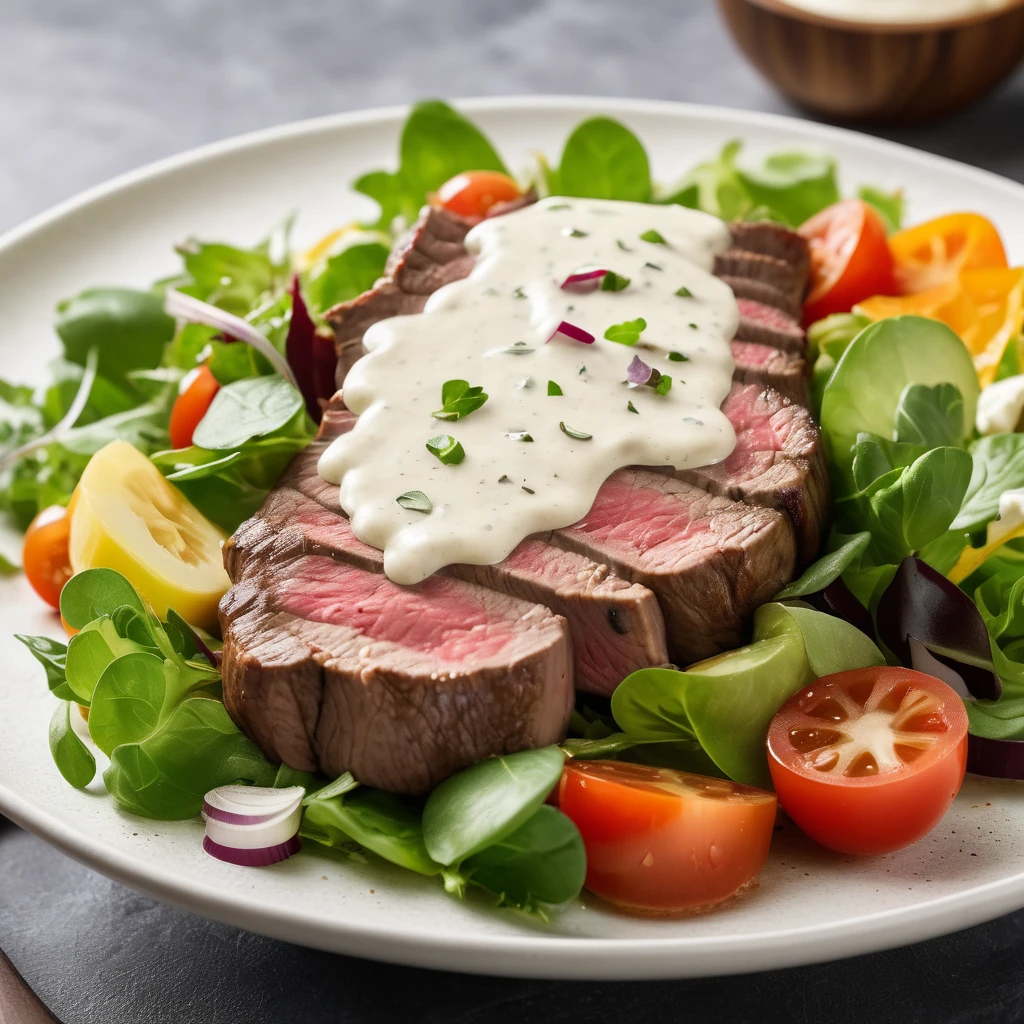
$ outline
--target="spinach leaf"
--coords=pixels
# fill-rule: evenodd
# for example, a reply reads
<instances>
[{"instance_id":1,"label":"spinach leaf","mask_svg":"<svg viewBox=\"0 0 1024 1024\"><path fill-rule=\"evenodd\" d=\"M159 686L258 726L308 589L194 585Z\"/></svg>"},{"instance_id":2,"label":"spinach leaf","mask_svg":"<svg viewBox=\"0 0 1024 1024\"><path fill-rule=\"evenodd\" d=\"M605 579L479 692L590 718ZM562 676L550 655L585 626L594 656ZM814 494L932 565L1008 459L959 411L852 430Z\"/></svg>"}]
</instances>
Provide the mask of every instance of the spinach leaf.
<instances>
[{"instance_id":1,"label":"spinach leaf","mask_svg":"<svg viewBox=\"0 0 1024 1024\"><path fill-rule=\"evenodd\" d=\"M71 703L62 699L55 710L49 725L49 746L54 762L64 779L74 788L83 789L93 780L96 770L96 763L93 755L74 731L71 722Z\"/></svg>"},{"instance_id":2,"label":"spinach leaf","mask_svg":"<svg viewBox=\"0 0 1024 1024\"><path fill-rule=\"evenodd\" d=\"M441 782L428 797L423 814L423 830L426 849L432 859L446 866L457 864L514 831L528 819L544 801L559 780L565 758L557 745L493 758L481 762Z\"/></svg>"},{"instance_id":3,"label":"spinach leaf","mask_svg":"<svg viewBox=\"0 0 1024 1024\"><path fill-rule=\"evenodd\" d=\"M994 667L1003 684L1003 699L1024 697L1024 575L1019 566L1011 563L1006 569L991 576L974 591L974 600L989 632Z\"/></svg>"},{"instance_id":4,"label":"spinach leaf","mask_svg":"<svg viewBox=\"0 0 1024 1024\"><path fill-rule=\"evenodd\" d=\"M105 615L84 626L71 640L68 647L66 672L68 684L78 701L87 705L91 703L96 686L106 669L120 657L135 653L146 653L146 647L119 635L110 617Z\"/></svg>"},{"instance_id":5,"label":"spinach leaf","mask_svg":"<svg viewBox=\"0 0 1024 1024\"><path fill-rule=\"evenodd\" d=\"M628 128L611 118L598 116L585 120L577 126L566 141L557 174L560 193L569 196L647 202L651 199L652 189L648 157L642 144Z\"/></svg>"},{"instance_id":6,"label":"spinach leaf","mask_svg":"<svg viewBox=\"0 0 1024 1024\"><path fill-rule=\"evenodd\" d=\"M1000 497L1004 492L1024 486L1024 433L984 436L972 446L973 471L965 499L952 525L952 529L975 531L997 517Z\"/></svg>"},{"instance_id":7,"label":"spinach leaf","mask_svg":"<svg viewBox=\"0 0 1024 1024\"><path fill-rule=\"evenodd\" d=\"M890 193L873 186L861 186L857 192L857 197L872 206L881 217L886 229L886 234L892 234L901 229L904 209L904 200L902 190L898 189Z\"/></svg>"},{"instance_id":8,"label":"spinach leaf","mask_svg":"<svg viewBox=\"0 0 1024 1024\"><path fill-rule=\"evenodd\" d=\"M571 820L552 806L543 805L515 831L480 851L463 862L458 872L463 877L499 896L499 902L544 917L546 906L562 904L578 895L582 888L586 873L586 855L581 835Z\"/></svg>"},{"instance_id":9,"label":"spinach leaf","mask_svg":"<svg viewBox=\"0 0 1024 1024\"><path fill-rule=\"evenodd\" d=\"M43 666L50 692L63 701L75 700L74 693L67 684L65 673L67 645L44 636L33 636L16 634L15 637L29 649L35 659Z\"/></svg>"},{"instance_id":10,"label":"spinach leaf","mask_svg":"<svg viewBox=\"0 0 1024 1024\"><path fill-rule=\"evenodd\" d=\"M1009 698L1004 697L996 701L965 701L969 724L970 734L986 738L1000 740L1024 740L1024 697Z\"/></svg>"},{"instance_id":11,"label":"spinach leaf","mask_svg":"<svg viewBox=\"0 0 1024 1024\"><path fill-rule=\"evenodd\" d=\"M168 680L165 675L165 663L161 658L147 652L131 652L123 655L110 662L102 672L93 691L88 724L91 737L101 751L109 755L122 743L139 743L151 734L158 723L168 688ZM168 662L166 668L173 671L175 667Z\"/></svg>"},{"instance_id":12,"label":"spinach leaf","mask_svg":"<svg viewBox=\"0 0 1024 1024\"><path fill-rule=\"evenodd\" d=\"M61 615L72 628L80 630L96 619L112 613L121 606L128 605L143 615L147 614L146 606L134 588L124 576L111 569L97 568L83 571L73 576L61 590L60 609Z\"/></svg>"},{"instance_id":13,"label":"spinach leaf","mask_svg":"<svg viewBox=\"0 0 1024 1024\"><path fill-rule=\"evenodd\" d=\"M717 159L699 164L691 171L659 201L666 203L673 203L702 210L726 220L736 219L744 216L755 206L736 170L736 158L742 147L741 140L732 140L724 145Z\"/></svg>"},{"instance_id":14,"label":"spinach leaf","mask_svg":"<svg viewBox=\"0 0 1024 1024\"><path fill-rule=\"evenodd\" d=\"M275 375L240 380L221 388L215 396L207 412L195 430L193 437L195 446L212 450L228 451L238 448L254 438L272 434L288 425L297 417L302 426L301 414L305 407L301 394L286 380Z\"/></svg>"},{"instance_id":15,"label":"spinach leaf","mask_svg":"<svg viewBox=\"0 0 1024 1024\"><path fill-rule=\"evenodd\" d=\"M47 428L56 425L68 412L81 387L85 371L83 366L64 359L56 359L49 364L50 383L43 394L40 408ZM83 426L103 418L130 410L139 403L139 395L130 388L118 385L97 374L90 388L86 404L76 421L76 425ZM128 382L136 387L135 374L153 371L130 370L126 376Z\"/></svg>"},{"instance_id":16,"label":"spinach leaf","mask_svg":"<svg viewBox=\"0 0 1024 1024\"><path fill-rule=\"evenodd\" d=\"M351 299L368 290L383 273L389 251L388 247L378 242L368 242L349 246L327 260L322 270L307 283L306 296L312 311L322 313L333 306Z\"/></svg>"},{"instance_id":17,"label":"spinach leaf","mask_svg":"<svg viewBox=\"0 0 1024 1024\"><path fill-rule=\"evenodd\" d=\"M838 201L840 196L836 179L836 164L834 159L823 154L800 151L784 151L771 154L759 168L738 169L738 176L754 204L765 206L783 216L791 226L799 225L824 208Z\"/></svg>"},{"instance_id":18,"label":"spinach leaf","mask_svg":"<svg viewBox=\"0 0 1024 1024\"><path fill-rule=\"evenodd\" d=\"M871 539L869 532L863 531L855 534L834 551L827 553L806 569L802 575L777 594L773 600L778 601L817 593L839 578L866 550Z\"/></svg>"},{"instance_id":19,"label":"spinach leaf","mask_svg":"<svg viewBox=\"0 0 1024 1024\"><path fill-rule=\"evenodd\" d=\"M161 299L153 293L120 288L88 289L57 306L56 330L62 342L66 358L72 362L84 366L90 349L98 348L98 374L118 384L126 384L128 371L143 368L153 368L160 364L165 345L172 339L175 321L164 312Z\"/></svg>"},{"instance_id":20,"label":"spinach leaf","mask_svg":"<svg viewBox=\"0 0 1024 1024\"><path fill-rule=\"evenodd\" d=\"M437 875L442 867L430 858L424 844L421 808L416 801L399 795L365 787L359 787L340 793L332 786L307 799L301 830L302 836L329 846L338 846L350 839L390 862L424 875Z\"/></svg>"},{"instance_id":21,"label":"spinach leaf","mask_svg":"<svg viewBox=\"0 0 1024 1024\"><path fill-rule=\"evenodd\" d=\"M267 239L251 249L244 249L228 244L204 242L193 238L178 246L177 251L182 257L185 277L172 282L177 289L243 318L263 302L267 296L280 292L285 286L290 268L286 253L273 253L271 239Z\"/></svg>"},{"instance_id":22,"label":"spinach leaf","mask_svg":"<svg viewBox=\"0 0 1024 1024\"><path fill-rule=\"evenodd\" d=\"M923 384L912 383L907 385L900 397L894 417L895 441L919 445L929 448L944 446L958 446L964 439L963 400L959 390L954 384L944 383L930 386Z\"/></svg>"},{"instance_id":23,"label":"spinach leaf","mask_svg":"<svg viewBox=\"0 0 1024 1024\"><path fill-rule=\"evenodd\" d=\"M271 787L278 767L267 761L257 746L240 732L219 700L194 695L175 706L163 723L146 739L137 743L124 743L115 748L103 777L106 788L125 811L161 820L182 820L199 815L206 791L219 786L242 783Z\"/></svg>"}]
</instances>

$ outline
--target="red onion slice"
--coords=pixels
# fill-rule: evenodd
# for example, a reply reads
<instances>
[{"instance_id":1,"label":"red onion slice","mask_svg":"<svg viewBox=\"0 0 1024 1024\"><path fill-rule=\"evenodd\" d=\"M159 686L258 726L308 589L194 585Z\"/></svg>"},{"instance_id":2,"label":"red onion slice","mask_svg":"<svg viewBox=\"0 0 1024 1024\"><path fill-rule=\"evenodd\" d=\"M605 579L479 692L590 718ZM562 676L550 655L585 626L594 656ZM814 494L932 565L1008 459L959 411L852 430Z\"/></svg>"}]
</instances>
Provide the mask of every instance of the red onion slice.
<instances>
[{"instance_id":1,"label":"red onion slice","mask_svg":"<svg viewBox=\"0 0 1024 1024\"><path fill-rule=\"evenodd\" d=\"M567 340L584 344L592 344L595 339L594 335L575 325L563 320L549 338L548 343L561 337Z\"/></svg>"},{"instance_id":2,"label":"red onion slice","mask_svg":"<svg viewBox=\"0 0 1024 1024\"><path fill-rule=\"evenodd\" d=\"M205 794L202 813L204 817L239 826L251 826L262 824L280 816L290 814L300 805L306 790L300 786L277 789L266 787L254 787L238 785L228 785L213 790Z\"/></svg>"},{"instance_id":3,"label":"red onion slice","mask_svg":"<svg viewBox=\"0 0 1024 1024\"><path fill-rule=\"evenodd\" d=\"M641 386L647 384L650 380L654 372L653 368L641 360L639 356L634 356L627 369L627 382L632 385L637 386Z\"/></svg>"},{"instance_id":4,"label":"red onion slice","mask_svg":"<svg viewBox=\"0 0 1024 1024\"><path fill-rule=\"evenodd\" d=\"M602 269L590 269L578 271L569 275L561 285L561 289L578 294L587 294L599 289L608 270Z\"/></svg>"},{"instance_id":5,"label":"red onion slice","mask_svg":"<svg viewBox=\"0 0 1024 1024\"><path fill-rule=\"evenodd\" d=\"M298 835L277 846L252 849L237 849L216 843L208 837L204 837L203 847L206 852L217 859L235 865L249 867L263 867L284 861L300 851L302 847Z\"/></svg>"}]
</instances>

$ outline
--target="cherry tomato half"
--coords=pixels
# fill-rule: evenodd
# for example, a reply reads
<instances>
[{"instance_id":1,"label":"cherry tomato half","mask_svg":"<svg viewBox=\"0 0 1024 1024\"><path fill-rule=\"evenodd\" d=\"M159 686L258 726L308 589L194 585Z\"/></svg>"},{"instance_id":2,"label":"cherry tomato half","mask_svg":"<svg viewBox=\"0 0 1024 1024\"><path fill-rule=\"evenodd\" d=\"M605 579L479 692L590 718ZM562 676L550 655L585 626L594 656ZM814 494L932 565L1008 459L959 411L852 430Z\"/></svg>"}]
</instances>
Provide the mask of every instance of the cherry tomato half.
<instances>
[{"instance_id":1,"label":"cherry tomato half","mask_svg":"<svg viewBox=\"0 0 1024 1024\"><path fill-rule=\"evenodd\" d=\"M69 556L69 541L70 519L68 509L58 504L42 510L33 520L26 531L23 544L23 566L26 577L37 594L47 603L56 609L59 605L60 592L72 573Z\"/></svg>"},{"instance_id":2,"label":"cherry tomato half","mask_svg":"<svg viewBox=\"0 0 1024 1024\"><path fill-rule=\"evenodd\" d=\"M194 431L210 406L220 386L209 367L204 364L188 374L182 381L182 388L172 408L169 425L169 430L172 447L176 449L188 447L192 444Z\"/></svg>"},{"instance_id":3,"label":"cherry tomato half","mask_svg":"<svg viewBox=\"0 0 1024 1024\"><path fill-rule=\"evenodd\" d=\"M777 801L773 794L751 787L674 770L610 761L569 761L565 767L558 790L558 807L579 827L587 853L586 889L623 909L646 914L680 914L723 901L756 877L766 860L775 821Z\"/></svg>"},{"instance_id":4,"label":"cherry tomato half","mask_svg":"<svg viewBox=\"0 0 1024 1024\"><path fill-rule=\"evenodd\" d=\"M494 171L468 171L454 176L440 187L434 197L435 204L468 219L482 219L493 206L500 202L512 201L521 197L522 193L517 184L507 175Z\"/></svg>"},{"instance_id":5,"label":"cherry tomato half","mask_svg":"<svg viewBox=\"0 0 1024 1024\"><path fill-rule=\"evenodd\" d=\"M877 294L891 294L895 288L893 276L893 258L886 239L885 227L878 213L868 204L860 200L847 200L832 205L811 218L799 228L799 232L809 243L811 263L811 286L804 308L804 323L809 324L833 313L850 311L857 302Z\"/></svg>"},{"instance_id":6,"label":"cherry tomato half","mask_svg":"<svg viewBox=\"0 0 1024 1024\"><path fill-rule=\"evenodd\" d=\"M997 229L987 218L975 213L956 213L939 217L895 234L888 241L894 258L896 282L901 294L914 294L940 286L956 278L962 270L1004 268L1008 266L1005 250Z\"/></svg>"},{"instance_id":7,"label":"cherry tomato half","mask_svg":"<svg viewBox=\"0 0 1024 1024\"><path fill-rule=\"evenodd\" d=\"M825 676L792 697L772 720L768 735L769 766L781 807L805 833L823 845L843 853L871 855L892 852L917 841L934 828L953 802L965 775L968 719L961 699L951 687L931 675L899 667L872 667Z\"/></svg>"}]
</instances>

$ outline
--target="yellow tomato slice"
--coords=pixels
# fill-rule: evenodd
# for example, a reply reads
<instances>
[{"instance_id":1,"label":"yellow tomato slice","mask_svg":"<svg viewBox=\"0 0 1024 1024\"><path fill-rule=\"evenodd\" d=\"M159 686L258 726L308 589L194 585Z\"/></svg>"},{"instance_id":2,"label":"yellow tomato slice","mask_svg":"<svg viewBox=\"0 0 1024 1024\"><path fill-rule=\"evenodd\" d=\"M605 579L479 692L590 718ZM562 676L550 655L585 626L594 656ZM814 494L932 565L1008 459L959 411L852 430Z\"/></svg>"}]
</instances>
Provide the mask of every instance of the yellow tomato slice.
<instances>
[{"instance_id":1,"label":"yellow tomato slice","mask_svg":"<svg viewBox=\"0 0 1024 1024\"><path fill-rule=\"evenodd\" d=\"M1004 247L996 227L985 217L975 213L955 213L939 217L899 232L889 238L889 245L895 261L894 273L898 284L905 294L927 291L957 277L962 271L979 268L1004 268L1008 265Z\"/></svg>"},{"instance_id":2,"label":"yellow tomato slice","mask_svg":"<svg viewBox=\"0 0 1024 1024\"><path fill-rule=\"evenodd\" d=\"M69 555L73 572L104 566L122 573L163 618L171 607L194 626L209 627L217 622L217 604L231 583L223 566L221 548L227 536L206 518L174 486L167 482L150 460L125 441L113 441L92 457L79 483L70 529Z\"/></svg>"}]
</instances>

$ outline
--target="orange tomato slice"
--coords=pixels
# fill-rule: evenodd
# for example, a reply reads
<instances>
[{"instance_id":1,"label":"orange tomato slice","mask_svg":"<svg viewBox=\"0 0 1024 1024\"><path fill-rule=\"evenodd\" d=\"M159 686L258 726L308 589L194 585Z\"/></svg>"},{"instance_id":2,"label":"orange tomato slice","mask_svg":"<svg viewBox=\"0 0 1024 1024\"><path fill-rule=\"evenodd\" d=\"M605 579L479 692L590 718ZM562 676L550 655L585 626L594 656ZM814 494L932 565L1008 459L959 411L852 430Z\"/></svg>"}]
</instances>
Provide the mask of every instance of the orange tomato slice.
<instances>
[{"instance_id":1,"label":"orange tomato slice","mask_svg":"<svg viewBox=\"0 0 1024 1024\"><path fill-rule=\"evenodd\" d=\"M894 272L897 284L904 295L925 292L956 278L962 271L980 268L1005 268L1008 264L1003 244L995 226L984 216L974 213L955 213L936 218L897 233L888 239L895 263Z\"/></svg>"}]
</instances>

